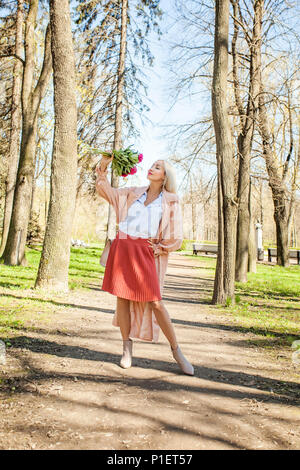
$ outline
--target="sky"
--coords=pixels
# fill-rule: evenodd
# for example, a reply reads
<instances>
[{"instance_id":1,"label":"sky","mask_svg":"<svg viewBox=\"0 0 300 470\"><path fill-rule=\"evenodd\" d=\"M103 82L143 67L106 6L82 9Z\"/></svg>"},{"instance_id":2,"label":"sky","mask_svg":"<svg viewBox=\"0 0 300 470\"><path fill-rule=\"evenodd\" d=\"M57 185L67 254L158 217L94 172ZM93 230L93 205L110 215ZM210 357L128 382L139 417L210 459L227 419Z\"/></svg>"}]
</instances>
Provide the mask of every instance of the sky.
<instances>
[{"instance_id":1,"label":"sky","mask_svg":"<svg viewBox=\"0 0 300 470\"><path fill-rule=\"evenodd\" d=\"M161 0L160 4L164 14L159 24L163 34L159 40L157 34L151 34L150 39L150 47L155 59L152 67L148 67L144 70L148 77L148 97L152 103L146 101L150 109L145 115L152 121L152 124L138 125L142 136L134 141L136 147L144 156L143 165L139 165L138 180L142 185L150 183L146 176L148 168L158 159L168 159L170 156L170 150L167 139L163 137L167 129L162 126L190 122L196 114L197 111L190 98L185 98L176 102L174 107L170 110L171 101L169 91L169 75L167 62L170 56L170 45L175 38L178 25L175 20L174 0ZM178 174L178 184L182 175Z\"/></svg>"}]
</instances>

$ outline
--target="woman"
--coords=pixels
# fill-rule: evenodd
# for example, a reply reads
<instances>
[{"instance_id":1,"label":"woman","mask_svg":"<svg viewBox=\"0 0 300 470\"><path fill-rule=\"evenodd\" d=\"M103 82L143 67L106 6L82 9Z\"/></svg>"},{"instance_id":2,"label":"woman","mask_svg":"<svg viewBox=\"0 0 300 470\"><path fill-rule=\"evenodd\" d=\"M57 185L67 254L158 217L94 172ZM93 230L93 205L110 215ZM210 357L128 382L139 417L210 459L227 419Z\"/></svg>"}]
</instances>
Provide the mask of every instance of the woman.
<instances>
[{"instance_id":1,"label":"woman","mask_svg":"<svg viewBox=\"0 0 300 470\"><path fill-rule=\"evenodd\" d=\"M177 341L174 329L167 310L162 301L162 294L169 253L180 248L183 240L182 227L182 217L179 199L176 193L175 173L170 163L164 160L157 160L148 171L147 177L150 181L150 185L139 187L112 188L107 178L107 166L113 158L103 157L97 168L96 190L99 195L113 205L119 227L116 237L112 242L107 260L102 289L117 296L117 305L112 324L120 327L123 343L123 353L120 363L121 367L126 368L131 367L132 359L132 338L137 338L148 341L157 341L160 327L169 342L173 356L183 372L189 375L194 375L194 368L183 355Z\"/></svg>"}]
</instances>

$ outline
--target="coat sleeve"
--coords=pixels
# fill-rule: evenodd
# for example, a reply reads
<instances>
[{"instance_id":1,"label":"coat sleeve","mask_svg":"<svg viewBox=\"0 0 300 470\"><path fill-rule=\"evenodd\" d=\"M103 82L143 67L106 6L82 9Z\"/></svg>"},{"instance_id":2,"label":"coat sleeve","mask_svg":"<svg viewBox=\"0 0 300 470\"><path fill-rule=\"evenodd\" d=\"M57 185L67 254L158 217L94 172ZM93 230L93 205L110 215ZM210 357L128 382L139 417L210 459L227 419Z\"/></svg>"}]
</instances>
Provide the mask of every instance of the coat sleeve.
<instances>
[{"instance_id":1,"label":"coat sleeve","mask_svg":"<svg viewBox=\"0 0 300 470\"><path fill-rule=\"evenodd\" d=\"M170 213L170 218L168 226L164 229L163 237L157 245L160 247L163 252L167 254L167 253L178 250L181 246L183 241L183 226L182 209L178 198L172 206Z\"/></svg>"},{"instance_id":2,"label":"coat sleeve","mask_svg":"<svg viewBox=\"0 0 300 470\"><path fill-rule=\"evenodd\" d=\"M125 201L129 191L133 188L131 187L115 188L111 186L110 182L108 181L107 177L108 169L100 172L99 176L97 176L95 186L97 194L103 198L112 205L116 210L120 205L120 200L121 198Z\"/></svg>"}]
</instances>

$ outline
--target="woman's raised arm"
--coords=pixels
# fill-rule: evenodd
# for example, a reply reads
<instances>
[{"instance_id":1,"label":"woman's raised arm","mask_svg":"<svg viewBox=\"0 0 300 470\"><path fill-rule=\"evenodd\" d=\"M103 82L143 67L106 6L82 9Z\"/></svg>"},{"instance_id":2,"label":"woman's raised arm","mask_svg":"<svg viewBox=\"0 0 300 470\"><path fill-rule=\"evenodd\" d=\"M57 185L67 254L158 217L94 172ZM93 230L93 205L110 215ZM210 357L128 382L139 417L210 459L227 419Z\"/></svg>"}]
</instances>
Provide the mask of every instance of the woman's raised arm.
<instances>
[{"instance_id":1,"label":"woman's raised arm","mask_svg":"<svg viewBox=\"0 0 300 470\"><path fill-rule=\"evenodd\" d=\"M127 195L130 188L129 187L119 188L113 188L107 178L108 171L107 167L112 160L113 156L111 158L103 157L100 161L95 170L97 174L95 186L96 188L96 192L108 202L116 209L119 207L120 195Z\"/></svg>"}]
</instances>

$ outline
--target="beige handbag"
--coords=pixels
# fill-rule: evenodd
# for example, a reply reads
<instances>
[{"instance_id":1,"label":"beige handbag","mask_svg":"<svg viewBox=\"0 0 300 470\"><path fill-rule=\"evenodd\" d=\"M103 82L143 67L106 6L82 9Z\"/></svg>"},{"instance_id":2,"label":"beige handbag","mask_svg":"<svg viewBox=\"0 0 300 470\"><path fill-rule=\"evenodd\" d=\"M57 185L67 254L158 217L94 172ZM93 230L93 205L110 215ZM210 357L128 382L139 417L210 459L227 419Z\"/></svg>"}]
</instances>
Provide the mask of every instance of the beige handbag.
<instances>
[{"instance_id":1,"label":"beige handbag","mask_svg":"<svg viewBox=\"0 0 300 470\"><path fill-rule=\"evenodd\" d=\"M104 248L100 258L100 264L105 267L106 265L107 260L110 248L112 242L109 238Z\"/></svg>"}]
</instances>

